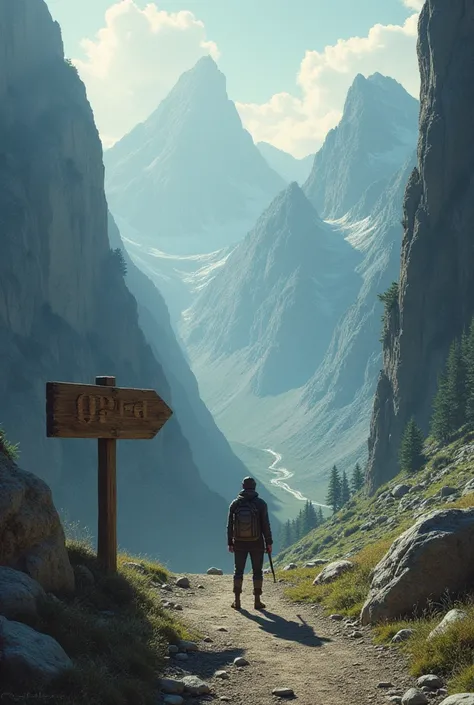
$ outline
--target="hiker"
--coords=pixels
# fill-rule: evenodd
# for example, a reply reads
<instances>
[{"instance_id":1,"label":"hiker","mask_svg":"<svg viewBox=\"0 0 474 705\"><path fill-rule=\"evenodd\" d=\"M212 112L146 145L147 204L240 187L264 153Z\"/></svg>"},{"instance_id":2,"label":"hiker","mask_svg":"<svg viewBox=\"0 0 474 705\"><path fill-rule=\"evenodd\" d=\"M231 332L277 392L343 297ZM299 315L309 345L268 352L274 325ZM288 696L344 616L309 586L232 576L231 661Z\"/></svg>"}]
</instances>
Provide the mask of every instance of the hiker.
<instances>
[{"instance_id":1,"label":"hiker","mask_svg":"<svg viewBox=\"0 0 474 705\"><path fill-rule=\"evenodd\" d=\"M267 505L265 501L261 499L256 491L256 481L250 477L243 479L242 490L234 501L230 505L228 518L227 529L229 551L234 554L235 569L233 585L234 599L232 608L238 610L242 607L240 599L247 557L250 553L253 573L254 601L255 609L265 609L265 605L261 601L263 581L263 563L265 550L269 555L272 551L272 537Z\"/></svg>"}]
</instances>

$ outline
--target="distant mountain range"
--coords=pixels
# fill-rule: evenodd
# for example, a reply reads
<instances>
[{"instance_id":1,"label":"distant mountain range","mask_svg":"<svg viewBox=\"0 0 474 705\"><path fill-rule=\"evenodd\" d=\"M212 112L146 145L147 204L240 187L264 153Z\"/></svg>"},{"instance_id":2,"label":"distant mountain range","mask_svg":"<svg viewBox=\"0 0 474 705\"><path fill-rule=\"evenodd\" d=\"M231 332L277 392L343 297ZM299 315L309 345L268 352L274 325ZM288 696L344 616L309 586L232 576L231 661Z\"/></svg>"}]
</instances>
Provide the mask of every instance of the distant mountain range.
<instances>
[{"instance_id":1,"label":"distant mountain range","mask_svg":"<svg viewBox=\"0 0 474 705\"><path fill-rule=\"evenodd\" d=\"M310 155L302 159L298 159L286 152L277 148L270 144L265 142L259 142L255 144L267 162L286 182L290 183L294 181L301 185L306 181L311 172L314 160L314 154Z\"/></svg>"},{"instance_id":2,"label":"distant mountain range","mask_svg":"<svg viewBox=\"0 0 474 705\"><path fill-rule=\"evenodd\" d=\"M232 252L185 313L180 330L205 399L228 438L261 447L263 443L282 452L298 471L299 487L312 497L334 461L345 467L365 459L371 406L381 359L381 305L377 298L396 277L399 262L403 192L413 162L417 136L417 104L397 82L378 74L367 79L358 76L350 90L340 125L331 133L316 156L313 171L302 190L294 183L278 196L243 241ZM323 222L314 206L315 202L332 222ZM374 127L384 115L384 122Z\"/></svg>"}]
</instances>

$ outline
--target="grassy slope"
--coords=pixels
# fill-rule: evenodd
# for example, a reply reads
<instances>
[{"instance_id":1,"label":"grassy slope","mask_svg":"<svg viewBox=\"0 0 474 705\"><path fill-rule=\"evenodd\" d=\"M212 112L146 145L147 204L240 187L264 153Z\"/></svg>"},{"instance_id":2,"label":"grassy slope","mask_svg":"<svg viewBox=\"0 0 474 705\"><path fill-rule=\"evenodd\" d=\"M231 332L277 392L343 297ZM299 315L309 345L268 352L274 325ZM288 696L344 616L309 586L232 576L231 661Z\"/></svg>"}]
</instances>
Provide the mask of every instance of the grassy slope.
<instances>
[{"instance_id":1,"label":"grassy slope","mask_svg":"<svg viewBox=\"0 0 474 705\"><path fill-rule=\"evenodd\" d=\"M99 572L95 556L85 542L68 542L68 549L72 564L87 566L96 578L94 587L78 584L75 596L67 600L50 600L42 609L38 620L28 622L33 627L55 638L74 662L74 668L61 676L42 691L19 697L0 693L1 702L34 702L38 705L55 702L65 705L157 705L157 677L163 668L168 644L192 636L176 618L161 608L158 585L168 580L168 572L157 564L140 560L146 571L144 574L123 564L135 560L121 554L118 574L106 577Z\"/></svg>"},{"instance_id":2,"label":"grassy slope","mask_svg":"<svg viewBox=\"0 0 474 705\"><path fill-rule=\"evenodd\" d=\"M465 508L474 506L474 493L461 497L463 486L474 477L474 434L470 433L459 438L449 446L440 450L432 446L428 451L428 461L425 467L414 477L400 476L380 489L372 499L359 495L353 499L348 507L279 556L279 564L291 561L299 562L321 557L332 559L350 556L357 567L330 585L314 586L313 581L322 568L303 568L279 574L288 583L287 594L292 600L321 603L328 613L336 612L350 616L358 615L369 591L371 571L385 554L394 540L420 516L438 508ZM433 605L421 619L387 624L374 628L374 638L380 643L389 643L396 632L403 628L413 628L414 636L396 649L401 647L409 653L413 676L433 672L447 678L450 693L474 691L474 602L472 596L468 595L457 604ZM461 607L468 612L469 619L454 625L444 634L427 643L426 636L452 606ZM387 504L384 499L385 492L400 483L424 486L412 491L401 500ZM444 485L458 488L456 495L448 501L440 499L439 492ZM419 505L428 499L429 506L406 507L413 500ZM373 521L372 528L362 529L363 524ZM377 524L381 517L385 517L382 523Z\"/></svg>"}]
</instances>

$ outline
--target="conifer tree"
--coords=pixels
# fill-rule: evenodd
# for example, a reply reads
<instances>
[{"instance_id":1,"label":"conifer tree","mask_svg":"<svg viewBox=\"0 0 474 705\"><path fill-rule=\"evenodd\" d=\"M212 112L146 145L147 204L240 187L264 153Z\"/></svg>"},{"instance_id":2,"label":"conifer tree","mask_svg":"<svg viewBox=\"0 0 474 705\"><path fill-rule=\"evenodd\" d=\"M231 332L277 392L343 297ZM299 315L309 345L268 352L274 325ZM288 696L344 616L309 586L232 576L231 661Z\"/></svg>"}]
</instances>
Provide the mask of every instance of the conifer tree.
<instances>
[{"instance_id":1,"label":"conifer tree","mask_svg":"<svg viewBox=\"0 0 474 705\"><path fill-rule=\"evenodd\" d=\"M340 474L336 465L334 465L331 472L327 496L327 504L333 509L333 513L335 513L341 508L342 490Z\"/></svg>"},{"instance_id":2,"label":"conifer tree","mask_svg":"<svg viewBox=\"0 0 474 705\"><path fill-rule=\"evenodd\" d=\"M318 510L318 525L322 525L324 522L324 516L322 511L322 507L320 506Z\"/></svg>"},{"instance_id":3,"label":"conifer tree","mask_svg":"<svg viewBox=\"0 0 474 705\"><path fill-rule=\"evenodd\" d=\"M420 469L424 462L423 447L423 435L420 429L417 425L413 416L408 423L403 434L400 449L399 460L400 458L400 467L401 471L411 474Z\"/></svg>"},{"instance_id":4,"label":"conifer tree","mask_svg":"<svg viewBox=\"0 0 474 705\"><path fill-rule=\"evenodd\" d=\"M469 357L469 342L465 336L460 340L455 340L451 345L444 373L439 377L438 388L433 404L433 411L431 425L432 435L439 441L443 443L448 442L455 431L466 423L466 410L470 394L468 387L469 370L470 366Z\"/></svg>"},{"instance_id":5,"label":"conifer tree","mask_svg":"<svg viewBox=\"0 0 474 705\"><path fill-rule=\"evenodd\" d=\"M350 485L347 476L345 469L342 474L341 487L341 506L343 506L349 502L351 497Z\"/></svg>"},{"instance_id":6,"label":"conifer tree","mask_svg":"<svg viewBox=\"0 0 474 705\"><path fill-rule=\"evenodd\" d=\"M316 529L319 524L319 520L316 511L312 502L309 502L309 510L308 508L309 516L310 530L314 529L315 527Z\"/></svg>"},{"instance_id":7,"label":"conifer tree","mask_svg":"<svg viewBox=\"0 0 474 705\"><path fill-rule=\"evenodd\" d=\"M352 491L354 494L361 490L364 486L365 482L364 474L358 462L354 469L351 480Z\"/></svg>"},{"instance_id":8,"label":"conifer tree","mask_svg":"<svg viewBox=\"0 0 474 705\"><path fill-rule=\"evenodd\" d=\"M431 433L435 439L443 443L448 441L452 433L451 412L448 394L447 376L445 372L439 375L437 391L433 403L433 411L431 421Z\"/></svg>"},{"instance_id":9,"label":"conifer tree","mask_svg":"<svg viewBox=\"0 0 474 705\"><path fill-rule=\"evenodd\" d=\"M470 326L465 347L466 381L466 420L470 425L471 427L474 426L474 317Z\"/></svg>"}]
</instances>

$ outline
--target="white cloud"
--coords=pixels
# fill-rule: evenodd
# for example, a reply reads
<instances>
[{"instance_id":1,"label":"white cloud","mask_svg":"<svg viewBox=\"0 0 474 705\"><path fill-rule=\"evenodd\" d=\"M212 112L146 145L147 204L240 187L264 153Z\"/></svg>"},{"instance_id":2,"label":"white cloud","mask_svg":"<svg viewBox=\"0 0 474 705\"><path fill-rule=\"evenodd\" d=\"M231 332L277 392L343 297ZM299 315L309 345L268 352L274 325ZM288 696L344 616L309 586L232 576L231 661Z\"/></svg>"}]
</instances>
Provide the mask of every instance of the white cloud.
<instances>
[{"instance_id":1,"label":"white cloud","mask_svg":"<svg viewBox=\"0 0 474 705\"><path fill-rule=\"evenodd\" d=\"M425 0L403 0L403 4L410 9L417 10L415 11L420 11L422 8Z\"/></svg>"},{"instance_id":2,"label":"white cloud","mask_svg":"<svg viewBox=\"0 0 474 705\"><path fill-rule=\"evenodd\" d=\"M366 37L353 37L345 40L341 39L334 45L325 47L324 51L307 51L300 67L297 78L298 96L285 93L274 95L264 104L237 104L243 123L257 141L266 141L297 156L304 156L318 149L328 131L339 122L348 89L357 74L369 75L376 72L393 77L403 85L409 92L418 97L419 87L419 74L416 54L417 14L412 14L403 25L374 25ZM421 5L415 0L405 0L412 5Z\"/></svg>"},{"instance_id":3,"label":"white cloud","mask_svg":"<svg viewBox=\"0 0 474 705\"><path fill-rule=\"evenodd\" d=\"M216 44L207 39L205 27L190 11L169 12L161 11L153 2L141 9L131 0L123 0L111 6L105 14L105 26L99 31L94 39L84 39L82 45L86 58L73 60L86 86L98 128L105 146L109 146L150 114L171 89L181 74L193 66L201 56L210 54L216 59L219 54Z\"/></svg>"}]
</instances>

